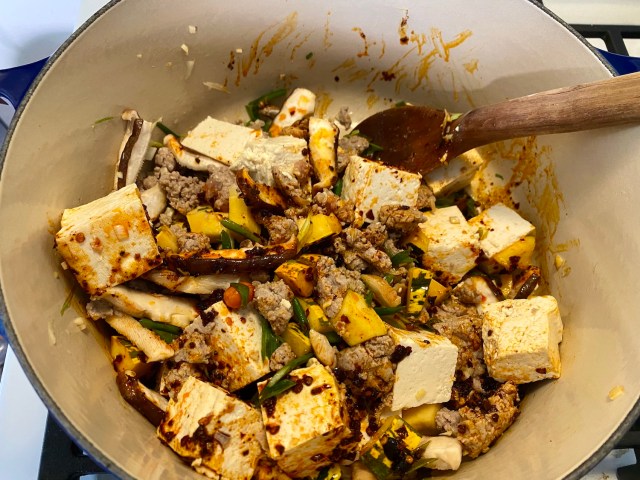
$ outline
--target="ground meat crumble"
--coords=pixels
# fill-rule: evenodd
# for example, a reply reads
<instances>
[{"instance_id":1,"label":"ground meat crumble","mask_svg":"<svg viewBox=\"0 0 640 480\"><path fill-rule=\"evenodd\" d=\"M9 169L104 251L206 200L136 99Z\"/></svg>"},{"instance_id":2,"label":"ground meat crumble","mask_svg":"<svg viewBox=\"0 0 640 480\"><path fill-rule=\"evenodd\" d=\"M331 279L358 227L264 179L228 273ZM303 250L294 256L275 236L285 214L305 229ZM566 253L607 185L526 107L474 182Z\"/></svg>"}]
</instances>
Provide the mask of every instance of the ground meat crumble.
<instances>
[{"instance_id":1,"label":"ground meat crumble","mask_svg":"<svg viewBox=\"0 0 640 480\"><path fill-rule=\"evenodd\" d=\"M293 308L291 302L294 296L290 288L281 280L264 283L254 282L255 291L254 302L257 309L267 320L276 334L282 334L286 328L289 321L293 316Z\"/></svg>"},{"instance_id":2,"label":"ground meat crumble","mask_svg":"<svg viewBox=\"0 0 640 480\"><path fill-rule=\"evenodd\" d=\"M316 290L318 297L319 304L323 309L328 318L333 318L338 312L342 304L343 299L348 290L352 290L363 295L365 291L364 283L360 279L360 273L341 267L337 267L333 259L322 255L316 264L317 280Z\"/></svg>"}]
</instances>

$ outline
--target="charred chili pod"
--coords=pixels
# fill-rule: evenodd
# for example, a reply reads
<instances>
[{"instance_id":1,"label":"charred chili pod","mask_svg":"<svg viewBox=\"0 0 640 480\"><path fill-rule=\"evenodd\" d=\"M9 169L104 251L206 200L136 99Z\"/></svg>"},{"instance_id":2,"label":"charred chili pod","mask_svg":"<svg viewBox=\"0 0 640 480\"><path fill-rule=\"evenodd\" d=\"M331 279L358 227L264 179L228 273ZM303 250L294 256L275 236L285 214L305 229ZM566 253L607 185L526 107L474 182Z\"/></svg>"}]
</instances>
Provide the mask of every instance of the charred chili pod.
<instances>
[{"instance_id":1,"label":"charred chili pod","mask_svg":"<svg viewBox=\"0 0 640 480\"><path fill-rule=\"evenodd\" d=\"M540 271L538 267L529 267L522 275L522 276L514 286L513 289L514 294L513 299L526 299L532 294L540 282L541 276Z\"/></svg>"},{"instance_id":2,"label":"charred chili pod","mask_svg":"<svg viewBox=\"0 0 640 480\"><path fill-rule=\"evenodd\" d=\"M294 258L297 254L297 239L293 235L286 243L267 246L257 246L250 248L214 250L190 256L182 255L171 255L164 259L171 269L186 272L193 275L201 275L222 273L231 274L249 273L259 271L269 271L273 270L283 263Z\"/></svg>"},{"instance_id":3,"label":"charred chili pod","mask_svg":"<svg viewBox=\"0 0 640 480\"><path fill-rule=\"evenodd\" d=\"M124 399L156 427L160 425L164 417L167 406L167 400L159 394L147 388L136 378L135 373L128 371L117 373L116 382L120 393Z\"/></svg>"}]
</instances>

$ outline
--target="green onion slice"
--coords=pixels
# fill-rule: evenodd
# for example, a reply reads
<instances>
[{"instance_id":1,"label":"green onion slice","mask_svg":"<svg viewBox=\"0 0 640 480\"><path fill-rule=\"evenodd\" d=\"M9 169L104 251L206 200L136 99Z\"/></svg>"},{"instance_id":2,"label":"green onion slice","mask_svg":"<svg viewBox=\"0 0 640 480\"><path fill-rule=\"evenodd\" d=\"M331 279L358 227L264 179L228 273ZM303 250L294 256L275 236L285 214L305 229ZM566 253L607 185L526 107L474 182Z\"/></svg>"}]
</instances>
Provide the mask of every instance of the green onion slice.
<instances>
[{"instance_id":1,"label":"green onion slice","mask_svg":"<svg viewBox=\"0 0 640 480\"><path fill-rule=\"evenodd\" d=\"M294 316L294 320L305 334L308 334L309 330L309 326L308 319L306 315L305 310L302 306L298 298L294 297L292 301L293 310Z\"/></svg>"},{"instance_id":2,"label":"green onion slice","mask_svg":"<svg viewBox=\"0 0 640 480\"><path fill-rule=\"evenodd\" d=\"M261 353L262 359L266 359L270 358L273 353L283 342L273 331L270 325L267 320L260 316L262 335Z\"/></svg>"},{"instance_id":3,"label":"green onion slice","mask_svg":"<svg viewBox=\"0 0 640 480\"><path fill-rule=\"evenodd\" d=\"M156 127L160 129L165 135L172 135L176 137L177 138L181 138L181 136L172 130L161 122L156 122Z\"/></svg>"},{"instance_id":4,"label":"green onion slice","mask_svg":"<svg viewBox=\"0 0 640 480\"><path fill-rule=\"evenodd\" d=\"M179 335L182 333L182 329L176 326L164 323L154 321L147 318L143 318L139 321L142 326L146 328L153 330L166 332L175 335Z\"/></svg>"},{"instance_id":5,"label":"green onion slice","mask_svg":"<svg viewBox=\"0 0 640 480\"><path fill-rule=\"evenodd\" d=\"M378 307L374 308L375 312L380 316L394 315L394 314L398 313L404 309L404 306L400 305L401 306L391 307Z\"/></svg>"},{"instance_id":6,"label":"green onion slice","mask_svg":"<svg viewBox=\"0 0 640 480\"><path fill-rule=\"evenodd\" d=\"M251 121L259 120L259 109L272 100L284 96L288 91L284 88L280 89L277 89L267 93L259 97L248 103L245 107Z\"/></svg>"},{"instance_id":7,"label":"green onion slice","mask_svg":"<svg viewBox=\"0 0 640 480\"><path fill-rule=\"evenodd\" d=\"M239 293L241 297L241 306L244 307L248 304L249 300L250 290L248 286L244 284L240 283L232 282L234 283L230 283L230 286L236 289Z\"/></svg>"},{"instance_id":8,"label":"green onion slice","mask_svg":"<svg viewBox=\"0 0 640 480\"><path fill-rule=\"evenodd\" d=\"M295 385L295 383L285 378L292 370L305 363L314 355L310 352L289 362L274 374L262 391L259 398L260 403L287 390ZM288 380L289 385L286 389L279 383L284 380Z\"/></svg>"},{"instance_id":9,"label":"green onion slice","mask_svg":"<svg viewBox=\"0 0 640 480\"><path fill-rule=\"evenodd\" d=\"M222 249L233 249L234 247L234 243L233 239L225 229L221 233L221 243Z\"/></svg>"},{"instance_id":10,"label":"green onion slice","mask_svg":"<svg viewBox=\"0 0 640 480\"><path fill-rule=\"evenodd\" d=\"M220 222L223 226L232 231L256 243L260 243L261 242L260 238L250 231L241 225L228 219L221 219Z\"/></svg>"},{"instance_id":11,"label":"green onion slice","mask_svg":"<svg viewBox=\"0 0 640 480\"><path fill-rule=\"evenodd\" d=\"M342 196L341 195L343 188L343 177L342 177L340 178L339 178L333 188L333 193L338 196Z\"/></svg>"}]
</instances>

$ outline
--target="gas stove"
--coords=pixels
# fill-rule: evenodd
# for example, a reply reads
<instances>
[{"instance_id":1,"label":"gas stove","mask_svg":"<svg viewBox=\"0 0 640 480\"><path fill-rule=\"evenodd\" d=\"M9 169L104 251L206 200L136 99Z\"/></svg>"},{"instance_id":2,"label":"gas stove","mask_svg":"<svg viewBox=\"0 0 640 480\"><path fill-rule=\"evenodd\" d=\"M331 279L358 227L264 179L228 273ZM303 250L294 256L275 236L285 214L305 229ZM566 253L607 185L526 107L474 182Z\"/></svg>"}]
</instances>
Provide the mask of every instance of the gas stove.
<instances>
[{"instance_id":1,"label":"gas stove","mask_svg":"<svg viewBox=\"0 0 640 480\"><path fill-rule=\"evenodd\" d=\"M68 480L82 478L86 480L106 480L116 478L107 473L77 447L49 414L24 375L13 353L4 340L0 331L0 449L0 480ZM0 70L32 62L47 56L79 25L108 1L104 0L67 0L53 3L46 0L25 0L6 7L0 20ZM640 57L640 3L636 0L544 0L544 5L572 26L596 47L615 54ZM616 479L621 480L640 480L640 465L636 461L640 456L640 422L637 422L611 453L582 480ZM0 97L0 143L2 142L14 111L10 105L4 104ZM629 66L622 63L613 63L621 73L627 73ZM37 20L27 12L41 12ZM640 60L634 68L640 69ZM9 42L3 37L9 35Z\"/></svg>"}]
</instances>

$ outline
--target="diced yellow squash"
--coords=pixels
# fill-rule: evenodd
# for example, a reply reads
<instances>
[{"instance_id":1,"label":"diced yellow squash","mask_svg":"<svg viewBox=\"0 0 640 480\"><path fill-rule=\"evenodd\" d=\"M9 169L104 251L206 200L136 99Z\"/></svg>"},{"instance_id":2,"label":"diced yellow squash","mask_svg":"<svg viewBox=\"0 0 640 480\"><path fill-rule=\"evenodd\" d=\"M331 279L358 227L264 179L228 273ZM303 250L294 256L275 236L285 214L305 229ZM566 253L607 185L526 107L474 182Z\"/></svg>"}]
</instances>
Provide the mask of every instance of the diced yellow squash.
<instances>
[{"instance_id":1,"label":"diced yellow squash","mask_svg":"<svg viewBox=\"0 0 640 480\"><path fill-rule=\"evenodd\" d=\"M333 326L324 313L321 307L315 303L312 299L298 299L305 312L310 328L320 333L328 333L334 331Z\"/></svg>"},{"instance_id":2,"label":"diced yellow squash","mask_svg":"<svg viewBox=\"0 0 640 480\"><path fill-rule=\"evenodd\" d=\"M309 338L303 333L298 325L292 322L290 322L281 336L284 341L289 344L289 345L297 357L307 354L311 351L311 346Z\"/></svg>"},{"instance_id":3,"label":"diced yellow squash","mask_svg":"<svg viewBox=\"0 0 640 480\"><path fill-rule=\"evenodd\" d=\"M413 315L419 314L425 306L437 305L445 299L449 291L447 287L444 286L435 280L431 271L416 267L411 267L408 272L408 278L409 282L407 290L407 306L406 310L408 314Z\"/></svg>"},{"instance_id":4,"label":"diced yellow squash","mask_svg":"<svg viewBox=\"0 0 640 480\"><path fill-rule=\"evenodd\" d=\"M229 199L229 220L234 222L244 227L253 233L259 235L261 230L259 225L255 220L249 208L242 197L240 197L239 194L235 188L231 188ZM238 235L234 233L233 236L235 237Z\"/></svg>"},{"instance_id":5,"label":"diced yellow squash","mask_svg":"<svg viewBox=\"0 0 640 480\"><path fill-rule=\"evenodd\" d=\"M191 232L204 234L208 236L211 241L219 241L224 228L220 221L224 216L220 213L216 212L210 207L199 207L189 212L186 215Z\"/></svg>"},{"instance_id":6,"label":"diced yellow squash","mask_svg":"<svg viewBox=\"0 0 640 480\"><path fill-rule=\"evenodd\" d=\"M423 252L427 252L429 244L429 240L428 238L420 227L421 226L417 226L404 240L405 245L409 244L415 246Z\"/></svg>"},{"instance_id":7,"label":"diced yellow squash","mask_svg":"<svg viewBox=\"0 0 640 480\"><path fill-rule=\"evenodd\" d=\"M341 307L335 317L331 319L331 323L336 332L346 341L349 346L353 346L375 337L387 334L387 327L372 307L369 306L363 296L353 291L349 290L344 297Z\"/></svg>"},{"instance_id":8,"label":"diced yellow squash","mask_svg":"<svg viewBox=\"0 0 640 480\"><path fill-rule=\"evenodd\" d=\"M394 307L399 306L402 300L393 287L383 278L377 275L369 274L363 274L361 279L373 294L374 299L383 307Z\"/></svg>"},{"instance_id":9,"label":"diced yellow squash","mask_svg":"<svg viewBox=\"0 0 640 480\"><path fill-rule=\"evenodd\" d=\"M419 433L425 435L438 435L438 430L436 424L436 413L442 408L442 404L425 404L420 406L403 410L402 415L403 420Z\"/></svg>"},{"instance_id":10,"label":"diced yellow squash","mask_svg":"<svg viewBox=\"0 0 640 480\"><path fill-rule=\"evenodd\" d=\"M123 372L129 370L135 372L137 377L142 378L149 374L152 368L151 364L143 362L144 353L137 348L123 336L111 336L110 352L113 366L117 372Z\"/></svg>"},{"instance_id":11,"label":"diced yellow squash","mask_svg":"<svg viewBox=\"0 0 640 480\"><path fill-rule=\"evenodd\" d=\"M510 271L516 268L523 269L531 265L531 260L535 246L535 236L526 236L493 256L493 259L504 268Z\"/></svg>"},{"instance_id":12,"label":"diced yellow squash","mask_svg":"<svg viewBox=\"0 0 640 480\"><path fill-rule=\"evenodd\" d=\"M413 430L411 426L398 417L392 417L390 425L385 429L386 421L380 429L385 431L382 435L378 433L374 435L375 441L368 449L369 445L365 446L366 451L362 457L362 461L378 480L386 480L389 478L395 478L395 472L391 470L392 462L385 454L383 445L387 443L388 439L393 438L407 450L411 452L415 451L419 446L423 437Z\"/></svg>"},{"instance_id":13,"label":"diced yellow squash","mask_svg":"<svg viewBox=\"0 0 640 480\"><path fill-rule=\"evenodd\" d=\"M173 232L167 226L163 226L159 228L159 232L156 236L156 241L159 247L166 251L170 251L177 254L179 248L178 245L177 238Z\"/></svg>"},{"instance_id":14,"label":"diced yellow squash","mask_svg":"<svg viewBox=\"0 0 640 480\"><path fill-rule=\"evenodd\" d=\"M312 294L315 287L315 283L314 267L301 263L292 261L283 263L275 270L275 274L287 284L296 296L308 297Z\"/></svg>"},{"instance_id":15,"label":"diced yellow squash","mask_svg":"<svg viewBox=\"0 0 640 480\"><path fill-rule=\"evenodd\" d=\"M301 240L298 248L303 248L317 243L325 239L338 234L342 231L342 226L336 216L332 214L327 215L321 214L314 214L309 219L309 227L307 232ZM298 220L298 228L301 229L304 225L307 219L302 218Z\"/></svg>"}]
</instances>

